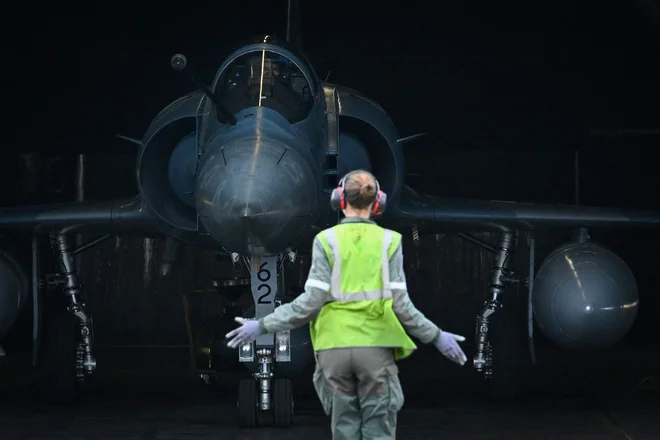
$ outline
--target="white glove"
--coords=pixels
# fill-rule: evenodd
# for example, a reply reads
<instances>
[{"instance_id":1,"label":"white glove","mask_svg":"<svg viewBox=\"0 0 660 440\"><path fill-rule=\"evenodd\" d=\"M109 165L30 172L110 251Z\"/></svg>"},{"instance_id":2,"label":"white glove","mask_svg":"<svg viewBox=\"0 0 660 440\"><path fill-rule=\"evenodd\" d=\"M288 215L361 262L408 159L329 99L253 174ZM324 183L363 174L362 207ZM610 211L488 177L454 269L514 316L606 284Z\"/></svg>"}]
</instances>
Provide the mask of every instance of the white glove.
<instances>
[{"instance_id":1,"label":"white glove","mask_svg":"<svg viewBox=\"0 0 660 440\"><path fill-rule=\"evenodd\" d=\"M250 320L239 317L235 317L235 321L243 325L225 335L227 339L231 339L227 344L231 349L251 342L257 338L258 336L262 334L258 320Z\"/></svg>"},{"instance_id":2,"label":"white glove","mask_svg":"<svg viewBox=\"0 0 660 440\"><path fill-rule=\"evenodd\" d=\"M457 342L461 342L465 341L465 337L440 330L440 333L433 342L434 346L446 357L462 366L468 359Z\"/></svg>"}]
</instances>

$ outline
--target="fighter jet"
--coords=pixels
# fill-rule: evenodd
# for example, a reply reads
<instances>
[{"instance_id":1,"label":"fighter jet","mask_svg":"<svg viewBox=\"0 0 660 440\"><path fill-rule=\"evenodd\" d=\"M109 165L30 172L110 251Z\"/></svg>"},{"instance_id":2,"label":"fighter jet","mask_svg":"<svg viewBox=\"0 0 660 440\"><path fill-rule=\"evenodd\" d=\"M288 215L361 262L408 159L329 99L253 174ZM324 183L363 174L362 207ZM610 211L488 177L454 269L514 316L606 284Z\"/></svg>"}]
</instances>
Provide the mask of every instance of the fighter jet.
<instances>
[{"instance_id":1,"label":"fighter jet","mask_svg":"<svg viewBox=\"0 0 660 440\"><path fill-rule=\"evenodd\" d=\"M621 339L633 324L639 307L636 281L627 265L610 251L589 241L589 227L660 227L660 212L624 212L614 209L436 198L416 192L404 182L404 145L410 137L402 138L383 108L359 91L321 80L306 57L287 42L266 36L236 49L219 67L209 87L190 69L185 55L176 54L170 61L173 69L189 74L200 88L171 102L152 121L141 138L133 141L139 145L136 174L140 194L125 200L21 206L0 209L0 230L29 230L35 235L32 292L39 288L38 236L47 236L59 263L62 299L66 301L58 310L47 310L52 333L63 334L75 330L71 339L60 339L59 354L52 362L52 383L62 393L70 393L96 369L92 321L78 279L73 256L115 233L167 238L168 249L183 243L223 253L250 269L255 320L273 311L282 299L278 281L283 262L310 248L311 240L318 231L337 223L340 214L331 210L328 197L342 175L359 167L374 173L387 197L387 209L376 222L412 236L451 231L494 254L488 299L478 316L473 366L503 390L516 373L505 356L499 366L493 352L505 349L506 341L499 337L499 346L489 333L489 323L500 311L505 286L515 281L511 263L519 235L551 228L575 228L575 239L553 251L528 281L536 320L543 332L557 344L568 349L587 350L606 348ZM290 426L293 414L291 381L279 376L277 364L292 364L298 372L312 359L310 345L306 329L263 336L253 343L240 347L236 355L254 374L239 384L239 418L241 426L255 426L258 411L272 411L275 425ZM0 338L12 326L30 291L25 270L8 253L0 253ZM101 237L76 249L73 234L96 231ZM499 234L497 243L484 243L466 232L489 231ZM39 327L40 314L35 312L35 329Z\"/></svg>"}]
</instances>

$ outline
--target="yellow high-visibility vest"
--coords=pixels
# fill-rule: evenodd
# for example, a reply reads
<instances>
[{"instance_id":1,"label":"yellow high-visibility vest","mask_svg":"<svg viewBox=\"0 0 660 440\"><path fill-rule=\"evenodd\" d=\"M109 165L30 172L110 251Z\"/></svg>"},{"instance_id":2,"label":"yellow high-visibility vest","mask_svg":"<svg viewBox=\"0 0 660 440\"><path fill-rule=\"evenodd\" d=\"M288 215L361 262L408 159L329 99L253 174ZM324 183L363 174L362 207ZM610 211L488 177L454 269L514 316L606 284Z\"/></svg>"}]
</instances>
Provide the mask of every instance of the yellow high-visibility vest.
<instances>
[{"instance_id":1,"label":"yellow high-visibility vest","mask_svg":"<svg viewBox=\"0 0 660 440\"><path fill-rule=\"evenodd\" d=\"M351 222L337 225L323 231L317 235L326 253L332 269L330 294L331 300L321 310L315 320L310 323L311 340L315 351L343 347L392 347L395 351L395 359L402 359L410 355L417 347L407 334L394 312L389 272L389 260L401 241L401 234L381 227L375 224L363 222Z\"/></svg>"}]
</instances>

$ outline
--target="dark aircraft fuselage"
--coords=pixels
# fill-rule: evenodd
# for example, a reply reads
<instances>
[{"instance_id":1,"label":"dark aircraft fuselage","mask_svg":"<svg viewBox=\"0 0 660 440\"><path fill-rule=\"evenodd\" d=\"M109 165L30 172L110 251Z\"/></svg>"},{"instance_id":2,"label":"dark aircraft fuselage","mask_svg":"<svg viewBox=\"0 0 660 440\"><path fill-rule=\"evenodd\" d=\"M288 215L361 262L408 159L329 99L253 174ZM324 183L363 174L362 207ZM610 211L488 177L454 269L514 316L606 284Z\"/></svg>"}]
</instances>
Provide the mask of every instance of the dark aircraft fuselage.
<instances>
[{"instance_id":1,"label":"dark aircraft fuselage","mask_svg":"<svg viewBox=\"0 0 660 440\"><path fill-rule=\"evenodd\" d=\"M195 205L202 224L219 245L229 250L243 254L275 254L291 246L303 231L311 232L313 223L318 220L320 198L319 163L313 153L318 150L302 130L298 130L274 110L262 106L248 108L239 112L236 126L226 126L216 131L209 140L206 150L200 158L199 167L195 181Z\"/></svg>"},{"instance_id":2,"label":"dark aircraft fuselage","mask_svg":"<svg viewBox=\"0 0 660 440\"><path fill-rule=\"evenodd\" d=\"M214 97L236 120L235 124L220 120L215 104L200 91L179 99L164 109L154 120L143 138L138 163L138 178L142 197L156 215L179 231L197 232L199 236L194 241L244 255L274 255L285 251L332 223L333 213L328 208L328 194L340 170L328 164L328 121L325 89L302 56L269 41L245 46L230 55L219 69L211 88ZM345 133L345 144L351 146L351 153L343 155L342 172L358 167L370 169L370 157L362 141Z\"/></svg>"}]
</instances>

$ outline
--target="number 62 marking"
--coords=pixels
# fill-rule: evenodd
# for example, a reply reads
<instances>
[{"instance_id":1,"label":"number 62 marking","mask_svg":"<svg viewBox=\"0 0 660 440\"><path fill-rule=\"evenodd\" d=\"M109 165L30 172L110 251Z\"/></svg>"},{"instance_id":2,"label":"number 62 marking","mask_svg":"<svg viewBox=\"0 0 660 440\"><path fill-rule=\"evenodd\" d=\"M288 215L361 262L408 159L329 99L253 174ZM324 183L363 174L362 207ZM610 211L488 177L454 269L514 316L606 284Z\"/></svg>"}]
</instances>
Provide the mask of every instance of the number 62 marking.
<instances>
[{"instance_id":1,"label":"number 62 marking","mask_svg":"<svg viewBox=\"0 0 660 440\"><path fill-rule=\"evenodd\" d=\"M258 304L271 304L273 300L267 299L263 299L268 297L272 292L271 286L267 283L270 279L272 275L270 270L265 268L268 262L263 262L260 266L260 268L257 274L257 278L264 284L260 284L257 288L257 291L261 291L266 288L266 293L260 296L257 301Z\"/></svg>"}]
</instances>

